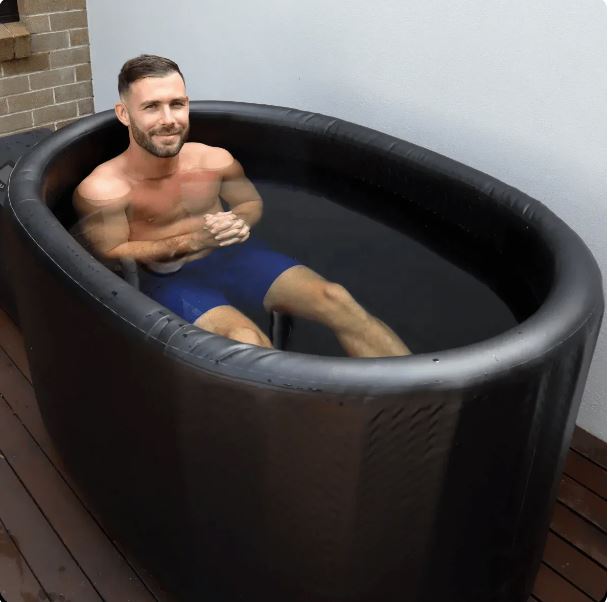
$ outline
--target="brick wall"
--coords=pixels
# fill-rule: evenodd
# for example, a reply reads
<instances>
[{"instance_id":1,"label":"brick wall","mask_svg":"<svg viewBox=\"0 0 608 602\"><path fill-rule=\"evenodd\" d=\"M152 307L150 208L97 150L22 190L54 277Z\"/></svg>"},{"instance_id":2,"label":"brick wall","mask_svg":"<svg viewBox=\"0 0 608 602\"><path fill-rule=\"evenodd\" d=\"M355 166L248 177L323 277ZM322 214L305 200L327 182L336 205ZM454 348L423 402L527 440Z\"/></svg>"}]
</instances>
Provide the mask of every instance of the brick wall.
<instances>
[{"instance_id":1,"label":"brick wall","mask_svg":"<svg viewBox=\"0 0 608 602\"><path fill-rule=\"evenodd\" d=\"M45 127L55 130L94 112L86 5L86 0L19 0L20 21L30 33L31 53L29 57L2 61L0 65L0 136L6 135L39 127Z\"/></svg>"}]
</instances>

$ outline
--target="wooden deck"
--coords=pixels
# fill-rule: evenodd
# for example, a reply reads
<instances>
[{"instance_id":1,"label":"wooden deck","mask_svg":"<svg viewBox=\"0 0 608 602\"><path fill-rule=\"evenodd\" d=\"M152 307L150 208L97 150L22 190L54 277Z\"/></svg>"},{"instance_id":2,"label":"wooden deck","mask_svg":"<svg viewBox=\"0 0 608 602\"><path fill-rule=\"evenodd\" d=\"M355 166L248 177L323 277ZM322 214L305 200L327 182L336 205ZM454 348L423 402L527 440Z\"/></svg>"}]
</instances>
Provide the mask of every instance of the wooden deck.
<instances>
[{"instance_id":1,"label":"wooden deck","mask_svg":"<svg viewBox=\"0 0 608 602\"><path fill-rule=\"evenodd\" d=\"M59 458L42 423L34 395L22 336L10 319L0 309L0 598L7 602L63 601L70 602L108 601L113 602L162 602L174 599L105 532L100 522L86 505ZM554 512L543 561L530 602L584 602L605 600L606 594L606 445L578 428L573 439Z\"/></svg>"}]
</instances>

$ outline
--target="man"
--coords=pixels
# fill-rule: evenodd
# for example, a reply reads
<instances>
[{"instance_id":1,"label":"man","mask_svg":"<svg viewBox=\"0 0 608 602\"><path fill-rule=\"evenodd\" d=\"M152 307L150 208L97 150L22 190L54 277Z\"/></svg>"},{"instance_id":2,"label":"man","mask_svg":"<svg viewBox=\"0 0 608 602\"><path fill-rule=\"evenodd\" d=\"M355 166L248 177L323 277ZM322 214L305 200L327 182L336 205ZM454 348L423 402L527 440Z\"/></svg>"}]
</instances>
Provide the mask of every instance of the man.
<instances>
[{"instance_id":1,"label":"man","mask_svg":"<svg viewBox=\"0 0 608 602\"><path fill-rule=\"evenodd\" d=\"M320 322L332 329L347 354L358 357L401 356L411 352L390 328L364 310L341 285L328 281L308 268L250 238L250 230L262 217L262 200L240 165L227 150L198 143L186 143L189 127L189 102L182 73L173 61L152 55L142 55L126 62L119 75L119 101L115 107L117 117L129 130L130 144L126 151L98 167L79 185L74 194L74 205L81 217L81 233L97 255L106 259L133 258L140 266L140 285L142 291L202 329L248 344L271 347L271 343L259 327L234 306L262 305L269 312L274 310ZM220 199L226 202L230 209L224 212Z\"/></svg>"}]
</instances>

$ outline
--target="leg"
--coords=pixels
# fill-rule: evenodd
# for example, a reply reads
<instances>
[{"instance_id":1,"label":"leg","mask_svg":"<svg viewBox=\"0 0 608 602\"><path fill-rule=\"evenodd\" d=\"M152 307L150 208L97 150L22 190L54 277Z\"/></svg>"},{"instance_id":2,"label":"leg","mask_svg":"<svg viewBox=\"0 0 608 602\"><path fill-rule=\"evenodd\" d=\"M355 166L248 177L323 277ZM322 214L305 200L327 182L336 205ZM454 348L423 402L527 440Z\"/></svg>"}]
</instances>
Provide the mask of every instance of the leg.
<instances>
[{"instance_id":1,"label":"leg","mask_svg":"<svg viewBox=\"0 0 608 602\"><path fill-rule=\"evenodd\" d=\"M193 323L201 329L241 342L264 347L272 348L272 344L266 335L260 330L256 324L243 314L231 306L226 305L222 305L209 310L197 318Z\"/></svg>"},{"instance_id":2,"label":"leg","mask_svg":"<svg viewBox=\"0 0 608 602\"><path fill-rule=\"evenodd\" d=\"M264 299L264 306L267 311L276 310L322 323L332 329L348 355L356 357L368 357L401 356L411 354L410 350L388 326L365 311L352 297L345 288L338 284L329 282L307 267L299 265L284 271L272 284Z\"/></svg>"},{"instance_id":3,"label":"leg","mask_svg":"<svg viewBox=\"0 0 608 602\"><path fill-rule=\"evenodd\" d=\"M221 291L215 286L218 272L222 273L213 262L209 264L205 258L185 265L176 273L169 275L159 275L144 269L141 270L142 291L186 320L207 331L244 343L271 348L271 342L255 323L233 307Z\"/></svg>"}]
</instances>

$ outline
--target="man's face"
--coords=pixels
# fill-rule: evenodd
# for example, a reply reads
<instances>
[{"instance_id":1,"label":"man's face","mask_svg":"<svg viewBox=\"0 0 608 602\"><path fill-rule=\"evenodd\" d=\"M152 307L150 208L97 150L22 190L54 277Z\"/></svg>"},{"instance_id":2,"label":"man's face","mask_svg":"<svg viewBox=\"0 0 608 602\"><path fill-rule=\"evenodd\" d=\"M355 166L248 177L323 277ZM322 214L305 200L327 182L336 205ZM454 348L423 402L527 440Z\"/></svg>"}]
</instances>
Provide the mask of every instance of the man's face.
<instances>
[{"instance_id":1,"label":"man's face","mask_svg":"<svg viewBox=\"0 0 608 602\"><path fill-rule=\"evenodd\" d=\"M174 72L162 77L148 77L138 80L131 85L123 102L127 114L124 118L129 126L135 142L154 156L163 158L176 156L186 141L189 129L189 104L184 83L180 75Z\"/></svg>"}]
</instances>

